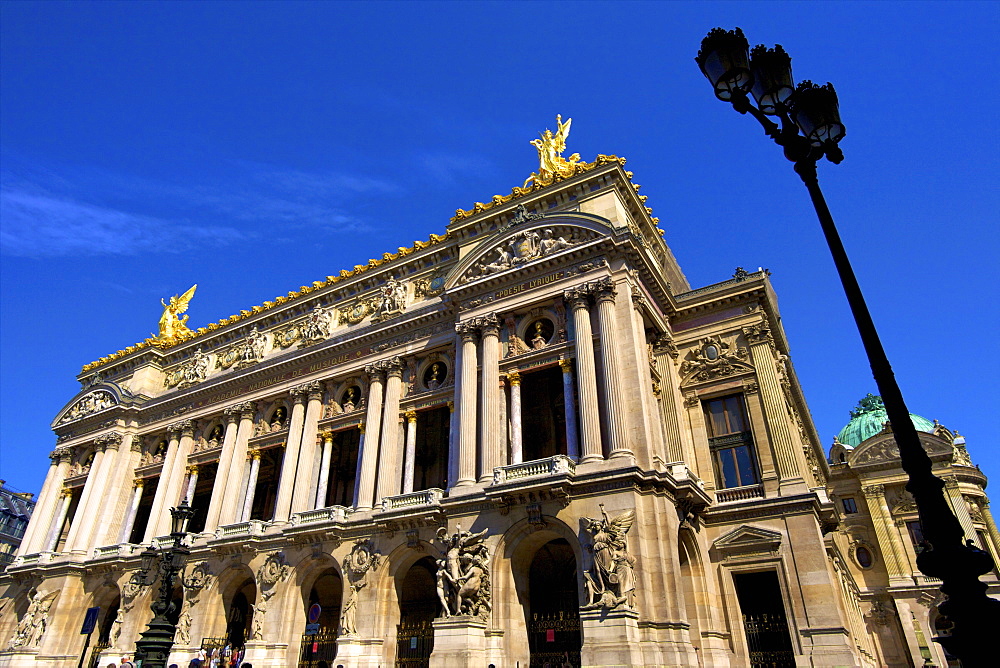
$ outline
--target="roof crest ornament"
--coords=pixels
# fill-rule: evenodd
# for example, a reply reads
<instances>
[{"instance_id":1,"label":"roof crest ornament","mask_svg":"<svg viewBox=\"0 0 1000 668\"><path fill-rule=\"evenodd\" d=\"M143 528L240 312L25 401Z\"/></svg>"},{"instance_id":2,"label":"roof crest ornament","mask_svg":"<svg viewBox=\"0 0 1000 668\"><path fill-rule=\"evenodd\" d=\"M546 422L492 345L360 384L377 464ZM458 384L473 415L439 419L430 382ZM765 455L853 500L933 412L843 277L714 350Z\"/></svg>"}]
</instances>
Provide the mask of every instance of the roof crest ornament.
<instances>
[{"instance_id":1,"label":"roof crest ornament","mask_svg":"<svg viewBox=\"0 0 1000 668\"><path fill-rule=\"evenodd\" d=\"M569 135L572 119L568 119L564 124L561 120L561 115L556 114L557 130L554 135L548 128L540 135L540 139L535 139L530 142L537 150L540 164L538 173L533 173L527 178L522 187L527 188L532 182L543 186L550 185L555 179L557 175L566 178L573 176L578 172L576 168L580 163L580 153L573 153L568 160L562 157L562 153L566 150L566 139Z\"/></svg>"}]
</instances>

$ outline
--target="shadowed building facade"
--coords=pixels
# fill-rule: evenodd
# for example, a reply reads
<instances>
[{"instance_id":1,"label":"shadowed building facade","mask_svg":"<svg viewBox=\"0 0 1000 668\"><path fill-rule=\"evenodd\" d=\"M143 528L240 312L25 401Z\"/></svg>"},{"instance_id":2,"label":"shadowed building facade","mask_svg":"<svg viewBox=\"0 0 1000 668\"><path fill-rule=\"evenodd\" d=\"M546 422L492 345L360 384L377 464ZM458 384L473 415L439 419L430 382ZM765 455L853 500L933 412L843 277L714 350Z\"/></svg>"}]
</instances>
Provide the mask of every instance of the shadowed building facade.
<instances>
[{"instance_id":1,"label":"shadowed building facade","mask_svg":"<svg viewBox=\"0 0 1000 668\"><path fill-rule=\"evenodd\" d=\"M84 367L81 390L56 417L51 467L17 558L3 579L0 666L76 666L82 653L101 667L130 650L150 618L155 589L131 581L144 545L166 543L170 508L186 498L194 508L188 567L173 595L178 628L172 660L183 666L202 648L241 647L254 666L578 666L920 666L924 650L941 666L932 607L937 590L915 571L913 514L890 437L879 428L855 443L837 442L829 464L794 372L768 272L738 272L729 280L692 290L621 158L562 159L557 139L569 130L560 120L559 133L537 140L542 168L524 186L454 216L444 233L191 332L179 317L195 290L166 304L161 335ZM995 554L1000 545L983 490L985 483L956 434L935 426L925 436L969 535ZM78 631L87 607L102 610L89 648Z\"/></svg>"}]
</instances>

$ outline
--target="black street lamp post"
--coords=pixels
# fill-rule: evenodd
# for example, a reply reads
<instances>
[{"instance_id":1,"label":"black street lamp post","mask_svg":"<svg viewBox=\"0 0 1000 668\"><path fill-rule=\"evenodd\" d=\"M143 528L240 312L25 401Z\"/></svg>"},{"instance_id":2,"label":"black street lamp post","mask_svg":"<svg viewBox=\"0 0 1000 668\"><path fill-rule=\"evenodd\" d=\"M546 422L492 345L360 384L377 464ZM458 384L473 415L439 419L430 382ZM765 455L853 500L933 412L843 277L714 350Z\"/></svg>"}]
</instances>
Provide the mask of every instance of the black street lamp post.
<instances>
[{"instance_id":1,"label":"black street lamp post","mask_svg":"<svg viewBox=\"0 0 1000 668\"><path fill-rule=\"evenodd\" d=\"M159 594L151 606L154 616L136 644L135 659L141 662L142 668L164 668L173 645L176 625L168 616L174 608L171 598L178 575L182 570L190 550L183 546L183 541L187 534L187 525L194 513L186 499L178 506L170 509L172 525L171 537L174 543L160 553L152 545L142 553L140 569L133 577L135 583L145 586L151 585L157 579L154 567L158 567L160 578Z\"/></svg>"},{"instance_id":2,"label":"black street lamp post","mask_svg":"<svg viewBox=\"0 0 1000 668\"><path fill-rule=\"evenodd\" d=\"M846 130L840 121L837 97L832 85L818 86L807 80L795 86L791 74L791 60L779 44L770 50L759 44L751 50L740 28L731 31L715 28L704 38L696 61L721 100L730 102L737 112L754 116L784 153L807 188L831 252L870 363L900 454L902 466L909 478L906 488L915 499L927 545L916 560L923 574L943 580L941 590L946 596L938 611L953 624L950 636L934 638L967 666L996 665L996 633L1000 626L1000 602L986 595L987 585L978 578L994 568L989 555L964 539L964 531L945 500L942 481L932 473L932 462L922 447L818 181L816 163L821 157L839 165L844 156L838 145ZM753 105L748 94L752 94L758 105ZM777 117L780 125L767 117Z\"/></svg>"}]
</instances>

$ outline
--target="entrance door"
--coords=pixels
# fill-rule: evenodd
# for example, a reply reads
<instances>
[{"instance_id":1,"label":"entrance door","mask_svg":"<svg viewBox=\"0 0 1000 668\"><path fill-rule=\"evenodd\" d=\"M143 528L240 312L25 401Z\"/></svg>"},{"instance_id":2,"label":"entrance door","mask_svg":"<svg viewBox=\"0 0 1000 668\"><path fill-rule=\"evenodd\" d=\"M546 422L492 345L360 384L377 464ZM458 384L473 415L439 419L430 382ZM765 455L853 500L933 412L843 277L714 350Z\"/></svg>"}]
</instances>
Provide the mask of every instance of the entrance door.
<instances>
[{"instance_id":1,"label":"entrance door","mask_svg":"<svg viewBox=\"0 0 1000 668\"><path fill-rule=\"evenodd\" d=\"M556 539L540 547L532 561L529 572L529 589L530 599L527 623L531 668L542 668L546 666L580 666L582 641L580 626L576 560L572 549L565 539Z\"/></svg>"},{"instance_id":2,"label":"entrance door","mask_svg":"<svg viewBox=\"0 0 1000 668\"><path fill-rule=\"evenodd\" d=\"M741 610L749 654L751 668L794 668L795 663L781 591L775 570L756 573L733 574L733 577Z\"/></svg>"},{"instance_id":3,"label":"entrance door","mask_svg":"<svg viewBox=\"0 0 1000 668\"><path fill-rule=\"evenodd\" d=\"M396 668L428 668L430 655L433 649L433 634L432 621L440 614L440 601L437 596L436 581L436 565L433 559L425 557L413 565L398 586L398 597L400 608L400 622L397 628L397 637Z\"/></svg>"}]
</instances>

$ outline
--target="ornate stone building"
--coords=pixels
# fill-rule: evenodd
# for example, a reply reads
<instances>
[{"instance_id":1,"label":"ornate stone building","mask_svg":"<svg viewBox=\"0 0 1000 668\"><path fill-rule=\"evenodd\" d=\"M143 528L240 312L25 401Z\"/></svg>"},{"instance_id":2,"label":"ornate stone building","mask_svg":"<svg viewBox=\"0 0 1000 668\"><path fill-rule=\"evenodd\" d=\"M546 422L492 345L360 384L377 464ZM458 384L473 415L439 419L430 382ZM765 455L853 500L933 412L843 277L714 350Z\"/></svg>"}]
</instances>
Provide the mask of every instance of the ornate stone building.
<instances>
[{"instance_id":1,"label":"ornate stone building","mask_svg":"<svg viewBox=\"0 0 1000 668\"><path fill-rule=\"evenodd\" d=\"M550 145L569 129L537 140L542 167L523 187L454 215L445 232L194 331L180 318L195 289L165 303L160 335L83 367L80 391L52 421L57 440L51 467L19 555L2 580L0 666L76 666L82 654L101 667L130 650L150 618L155 588L133 580L144 545L167 543L169 508L187 498L194 508L188 565L173 594L177 624L173 660L183 666L200 648L241 647L254 666L573 666L919 665L933 633L934 586L915 572L907 528L913 519L888 435L837 445L829 464L795 375L767 271L738 272L732 279L692 290L622 158L564 159ZM986 483L953 433L938 427L926 437L971 537L1000 546L982 489ZM88 607L100 607L97 627L87 648L79 626Z\"/></svg>"}]
</instances>

